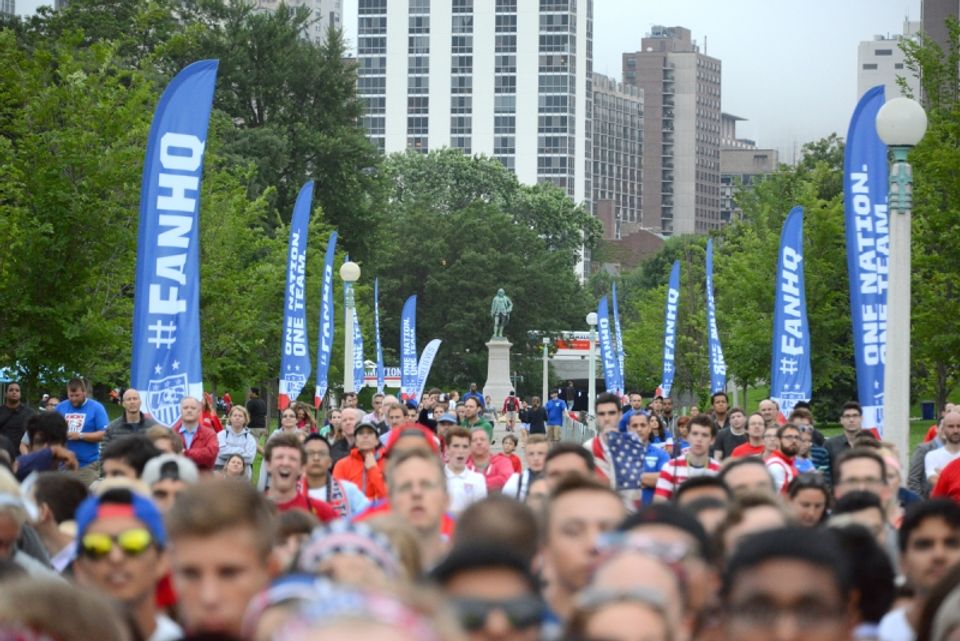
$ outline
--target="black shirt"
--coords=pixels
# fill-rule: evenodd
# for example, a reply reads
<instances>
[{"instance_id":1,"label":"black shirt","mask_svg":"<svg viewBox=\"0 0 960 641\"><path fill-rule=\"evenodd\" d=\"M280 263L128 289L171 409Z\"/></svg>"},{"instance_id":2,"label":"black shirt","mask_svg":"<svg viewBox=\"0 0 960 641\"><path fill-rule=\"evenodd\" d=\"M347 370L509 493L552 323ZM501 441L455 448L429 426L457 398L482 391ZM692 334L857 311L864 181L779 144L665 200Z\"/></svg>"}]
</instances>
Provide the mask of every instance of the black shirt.
<instances>
[{"instance_id":1,"label":"black shirt","mask_svg":"<svg viewBox=\"0 0 960 641\"><path fill-rule=\"evenodd\" d=\"M19 446L26 428L26 423L29 418L34 415L33 409L21 402L16 408L11 408L4 404L0 407L0 435L8 440L10 443L4 443L5 448L10 454L11 460L15 460L19 453Z\"/></svg>"},{"instance_id":2,"label":"black shirt","mask_svg":"<svg viewBox=\"0 0 960 641\"><path fill-rule=\"evenodd\" d=\"M522 414L523 420L529 424L529 433L534 434L546 434L545 424L547 419L547 413L543 405L535 408L531 407Z\"/></svg>"},{"instance_id":3,"label":"black shirt","mask_svg":"<svg viewBox=\"0 0 960 641\"><path fill-rule=\"evenodd\" d=\"M259 397L255 397L248 400L246 404L246 408L250 416L249 428L266 428L267 407L264 401Z\"/></svg>"}]
</instances>

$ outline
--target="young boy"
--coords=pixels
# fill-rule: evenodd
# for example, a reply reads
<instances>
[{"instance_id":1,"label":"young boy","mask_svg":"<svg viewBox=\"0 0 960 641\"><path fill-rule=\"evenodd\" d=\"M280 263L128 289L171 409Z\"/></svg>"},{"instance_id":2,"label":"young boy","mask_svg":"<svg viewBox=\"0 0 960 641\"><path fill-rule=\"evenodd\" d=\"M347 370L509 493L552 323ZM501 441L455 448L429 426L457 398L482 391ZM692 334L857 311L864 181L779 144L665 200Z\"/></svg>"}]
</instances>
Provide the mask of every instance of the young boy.
<instances>
[{"instance_id":1,"label":"young boy","mask_svg":"<svg viewBox=\"0 0 960 641\"><path fill-rule=\"evenodd\" d=\"M502 441L502 451L503 455L510 459L513 469L515 473L521 473L523 470L522 460L514 453L518 444L517 438L511 434L507 434Z\"/></svg>"}]
</instances>

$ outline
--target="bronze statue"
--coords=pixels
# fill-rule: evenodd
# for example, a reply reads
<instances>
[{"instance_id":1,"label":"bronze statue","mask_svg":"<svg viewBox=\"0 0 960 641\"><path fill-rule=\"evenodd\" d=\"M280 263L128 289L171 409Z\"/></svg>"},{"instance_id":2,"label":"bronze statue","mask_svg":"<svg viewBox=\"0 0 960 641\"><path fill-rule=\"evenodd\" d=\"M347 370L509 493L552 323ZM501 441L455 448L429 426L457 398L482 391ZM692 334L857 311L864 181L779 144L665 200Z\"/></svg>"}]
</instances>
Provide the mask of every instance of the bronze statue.
<instances>
[{"instance_id":1,"label":"bronze statue","mask_svg":"<svg viewBox=\"0 0 960 641\"><path fill-rule=\"evenodd\" d=\"M513 306L511 299L507 296L501 287L493 299L491 305L491 316L494 322L493 338L503 338L503 330L509 321Z\"/></svg>"}]
</instances>

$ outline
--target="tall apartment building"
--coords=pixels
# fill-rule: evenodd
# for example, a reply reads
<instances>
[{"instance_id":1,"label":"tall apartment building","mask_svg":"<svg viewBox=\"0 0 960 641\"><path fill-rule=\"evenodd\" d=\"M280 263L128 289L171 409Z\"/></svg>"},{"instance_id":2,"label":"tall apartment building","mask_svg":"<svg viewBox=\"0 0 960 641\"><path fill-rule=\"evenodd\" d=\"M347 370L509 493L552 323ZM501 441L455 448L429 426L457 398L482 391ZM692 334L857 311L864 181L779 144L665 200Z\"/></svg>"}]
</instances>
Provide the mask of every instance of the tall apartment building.
<instances>
[{"instance_id":1,"label":"tall apartment building","mask_svg":"<svg viewBox=\"0 0 960 641\"><path fill-rule=\"evenodd\" d=\"M640 227L641 217L643 94L637 87L624 84L598 73L593 73L592 139L593 177L593 214L604 220L609 219L613 227L613 237L618 239Z\"/></svg>"},{"instance_id":2,"label":"tall apartment building","mask_svg":"<svg viewBox=\"0 0 960 641\"><path fill-rule=\"evenodd\" d=\"M888 99L902 94L897 77L903 77L913 96L918 98L920 93L919 80L905 66L905 56L899 45L903 38L918 38L922 22L905 20L903 26L903 34L876 35L873 40L860 42L858 49L858 65L857 69L858 99L869 89L882 83L885 87L885 94Z\"/></svg>"},{"instance_id":3,"label":"tall apartment building","mask_svg":"<svg viewBox=\"0 0 960 641\"><path fill-rule=\"evenodd\" d=\"M363 123L370 138L386 154L411 149L422 152L450 146L471 154L485 154L497 158L525 184L552 182L564 189L577 202L589 205L591 190L592 0L358 0L358 93L366 107Z\"/></svg>"},{"instance_id":4,"label":"tall apartment building","mask_svg":"<svg viewBox=\"0 0 960 641\"><path fill-rule=\"evenodd\" d=\"M15 6L15 0L0 0L0 16L9 17L13 17L16 15Z\"/></svg>"},{"instance_id":5,"label":"tall apartment building","mask_svg":"<svg viewBox=\"0 0 960 641\"><path fill-rule=\"evenodd\" d=\"M256 0L256 8L267 11L274 11L281 3L291 7L305 6L311 10L311 15L314 20L309 36L312 41L319 44L325 41L327 31L331 25L336 28L342 28L342 0Z\"/></svg>"},{"instance_id":6,"label":"tall apartment building","mask_svg":"<svg viewBox=\"0 0 960 641\"><path fill-rule=\"evenodd\" d=\"M951 17L960 20L960 0L921 0L921 12L922 32L938 43L945 53L949 53L949 36L946 24L947 18Z\"/></svg>"},{"instance_id":7,"label":"tall apartment building","mask_svg":"<svg viewBox=\"0 0 960 641\"><path fill-rule=\"evenodd\" d=\"M702 53L687 28L654 26L649 34L641 40L641 51L623 54L623 78L625 83L640 87L644 94L643 197L642 222L644 227L665 234L703 233L720 226L720 150L721 62Z\"/></svg>"}]
</instances>

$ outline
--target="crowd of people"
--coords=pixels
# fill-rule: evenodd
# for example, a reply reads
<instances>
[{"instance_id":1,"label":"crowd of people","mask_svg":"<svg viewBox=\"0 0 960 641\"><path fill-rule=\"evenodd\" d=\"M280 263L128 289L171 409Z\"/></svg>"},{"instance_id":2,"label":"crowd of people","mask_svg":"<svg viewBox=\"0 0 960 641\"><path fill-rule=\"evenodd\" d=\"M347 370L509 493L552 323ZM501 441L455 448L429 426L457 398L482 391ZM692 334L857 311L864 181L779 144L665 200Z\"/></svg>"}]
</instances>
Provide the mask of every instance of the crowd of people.
<instances>
[{"instance_id":1,"label":"crowd of people","mask_svg":"<svg viewBox=\"0 0 960 641\"><path fill-rule=\"evenodd\" d=\"M597 395L595 435L584 443L562 439L561 424L569 408L558 392L525 402L511 393L498 416L475 387L461 396L430 389L417 404L377 393L366 410L351 393L319 423L309 407L295 403L281 411L277 428L268 431L266 404L254 388L245 404L220 406L209 398L182 398L180 421L165 427L143 413L136 389L119 394L124 413L112 421L81 380L72 380L63 399L45 399L40 412L22 402L19 384L8 384L0 419L0 639L76 641L171 641L182 639L313 641L356 638L410 641L700 641L780 639L943 641L960 637L960 413L949 404L903 470L899 454L873 430L864 430L860 405L847 402L840 412L843 433L825 439L808 405L784 413L768 398L753 412L730 406L726 394L714 394L708 412L675 416L672 399Z\"/></svg>"}]
</instances>

